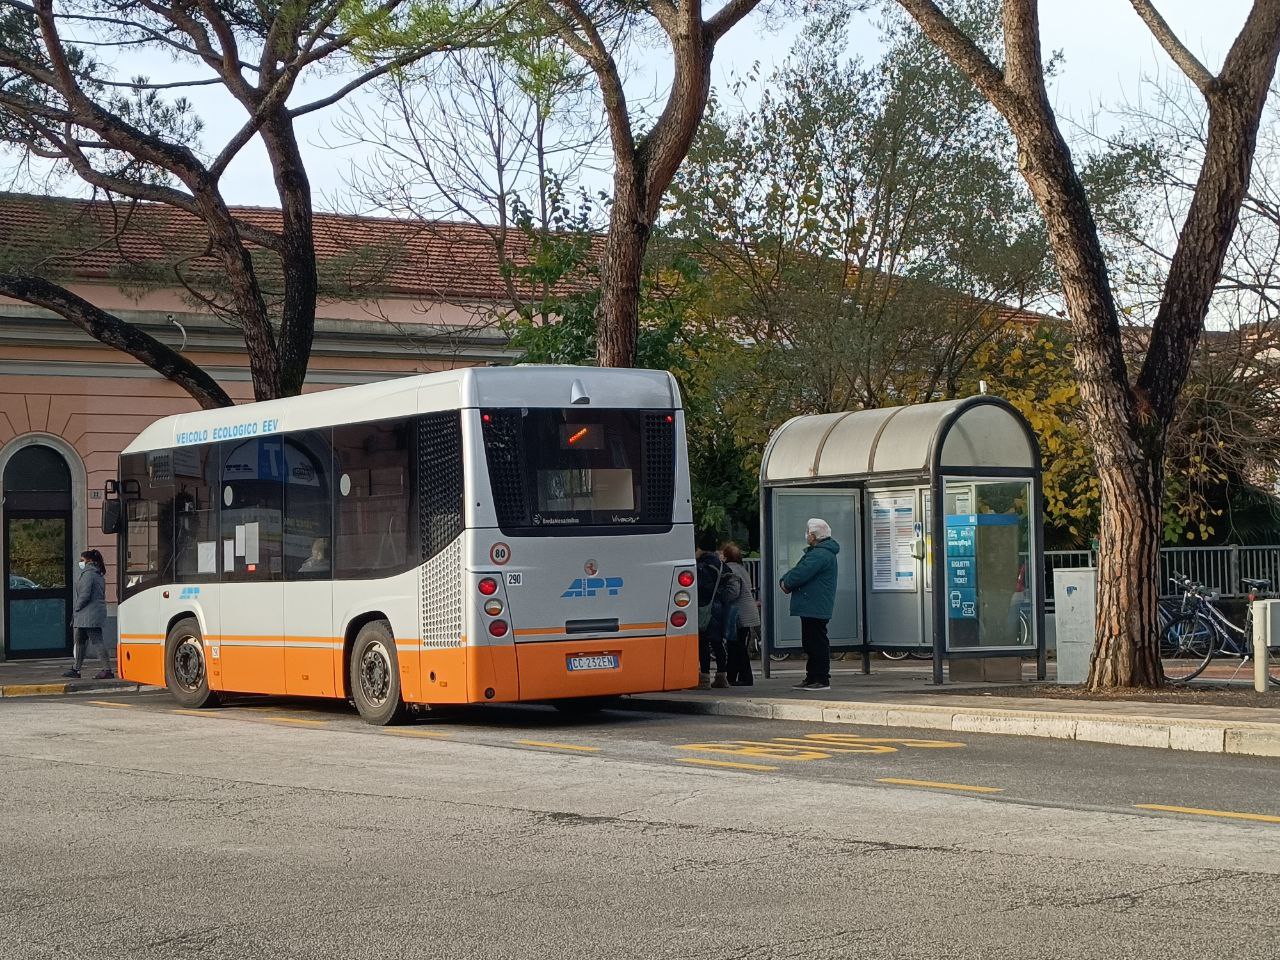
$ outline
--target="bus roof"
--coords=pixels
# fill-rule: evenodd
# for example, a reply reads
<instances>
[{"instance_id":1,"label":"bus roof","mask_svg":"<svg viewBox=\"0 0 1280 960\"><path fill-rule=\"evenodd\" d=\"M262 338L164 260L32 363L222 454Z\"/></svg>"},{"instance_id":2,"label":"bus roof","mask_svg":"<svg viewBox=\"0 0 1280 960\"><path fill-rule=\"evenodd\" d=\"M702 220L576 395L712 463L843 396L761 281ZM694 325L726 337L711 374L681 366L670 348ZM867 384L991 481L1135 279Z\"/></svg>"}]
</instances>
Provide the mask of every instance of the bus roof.
<instances>
[{"instance_id":1,"label":"bus roof","mask_svg":"<svg viewBox=\"0 0 1280 960\"><path fill-rule=\"evenodd\" d=\"M472 367L316 392L289 398L244 404L165 417L148 426L122 452L127 453L392 418L440 410L481 407L568 407L576 401L597 408L680 409L680 392L673 376L665 371L545 365L518 365L498 367Z\"/></svg>"}]
</instances>

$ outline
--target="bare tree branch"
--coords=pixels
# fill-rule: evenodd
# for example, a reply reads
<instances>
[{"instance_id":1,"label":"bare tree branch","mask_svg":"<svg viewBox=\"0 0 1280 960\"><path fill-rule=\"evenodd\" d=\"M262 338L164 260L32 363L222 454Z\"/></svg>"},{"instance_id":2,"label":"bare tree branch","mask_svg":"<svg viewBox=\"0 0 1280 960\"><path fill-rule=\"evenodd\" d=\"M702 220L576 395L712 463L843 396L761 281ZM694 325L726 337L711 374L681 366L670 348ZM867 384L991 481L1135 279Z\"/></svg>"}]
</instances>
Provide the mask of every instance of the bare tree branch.
<instances>
[{"instance_id":1,"label":"bare tree branch","mask_svg":"<svg viewBox=\"0 0 1280 960\"><path fill-rule=\"evenodd\" d=\"M1178 67L1206 97L1211 94L1216 81L1213 75L1190 51L1178 38L1168 23L1155 7L1151 0L1131 0L1133 7L1155 38Z\"/></svg>"}]
</instances>

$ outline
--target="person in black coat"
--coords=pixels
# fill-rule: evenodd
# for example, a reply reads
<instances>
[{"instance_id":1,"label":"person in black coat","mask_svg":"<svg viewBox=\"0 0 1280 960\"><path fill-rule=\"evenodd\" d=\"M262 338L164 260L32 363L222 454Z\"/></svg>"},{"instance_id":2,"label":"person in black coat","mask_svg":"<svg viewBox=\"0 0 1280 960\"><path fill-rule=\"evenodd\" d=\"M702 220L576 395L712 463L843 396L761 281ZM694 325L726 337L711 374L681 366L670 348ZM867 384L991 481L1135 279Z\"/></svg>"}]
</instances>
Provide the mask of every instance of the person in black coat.
<instances>
[{"instance_id":1,"label":"person in black coat","mask_svg":"<svg viewBox=\"0 0 1280 960\"><path fill-rule=\"evenodd\" d=\"M697 540L697 581L699 616L699 652L700 664L699 689L728 688L725 632L729 611L739 598L737 580L724 565L717 551L717 542L714 533L705 533ZM714 658L716 670L714 680L711 675L711 663Z\"/></svg>"}]
</instances>

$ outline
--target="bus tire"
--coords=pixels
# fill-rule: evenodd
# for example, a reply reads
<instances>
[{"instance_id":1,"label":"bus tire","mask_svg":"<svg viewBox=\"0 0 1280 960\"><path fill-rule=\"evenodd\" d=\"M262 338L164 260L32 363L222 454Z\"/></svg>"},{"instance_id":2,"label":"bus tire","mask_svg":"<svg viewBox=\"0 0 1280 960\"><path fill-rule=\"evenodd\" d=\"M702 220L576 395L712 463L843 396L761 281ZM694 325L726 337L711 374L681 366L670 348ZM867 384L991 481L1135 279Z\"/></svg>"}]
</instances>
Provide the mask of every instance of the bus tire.
<instances>
[{"instance_id":1,"label":"bus tire","mask_svg":"<svg viewBox=\"0 0 1280 960\"><path fill-rule=\"evenodd\" d=\"M175 623L168 633L165 644L164 665L166 685L174 699L184 707L196 709L218 705L218 695L210 690L201 631L197 620L189 616Z\"/></svg>"},{"instance_id":2,"label":"bus tire","mask_svg":"<svg viewBox=\"0 0 1280 960\"><path fill-rule=\"evenodd\" d=\"M352 646L348 666L348 681L352 699L362 719L371 725L382 726L393 724L403 718L405 706L401 698L401 687L395 641L389 624L381 619L363 625Z\"/></svg>"}]
</instances>

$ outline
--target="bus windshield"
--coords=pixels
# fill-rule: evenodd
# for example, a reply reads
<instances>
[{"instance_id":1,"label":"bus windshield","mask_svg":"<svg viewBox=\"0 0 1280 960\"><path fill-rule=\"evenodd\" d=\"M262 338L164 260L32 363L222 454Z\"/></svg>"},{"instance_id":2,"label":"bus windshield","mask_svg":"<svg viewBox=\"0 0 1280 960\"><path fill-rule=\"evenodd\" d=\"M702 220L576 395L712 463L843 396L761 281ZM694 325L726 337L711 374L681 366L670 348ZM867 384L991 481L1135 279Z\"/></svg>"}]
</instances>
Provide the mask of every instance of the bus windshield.
<instances>
[{"instance_id":1,"label":"bus windshield","mask_svg":"<svg viewBox=\"0 0 1280 960\"><path fill-rule=\"evenodd\" d=\"M488 467L501 529L518 530L527 534L550 533L557 528L602 527L635 527L646 532L671 526L674 489L674 415L667 411L563 409L484 409L481 414Z\"/></svg>"}]
</instances>

